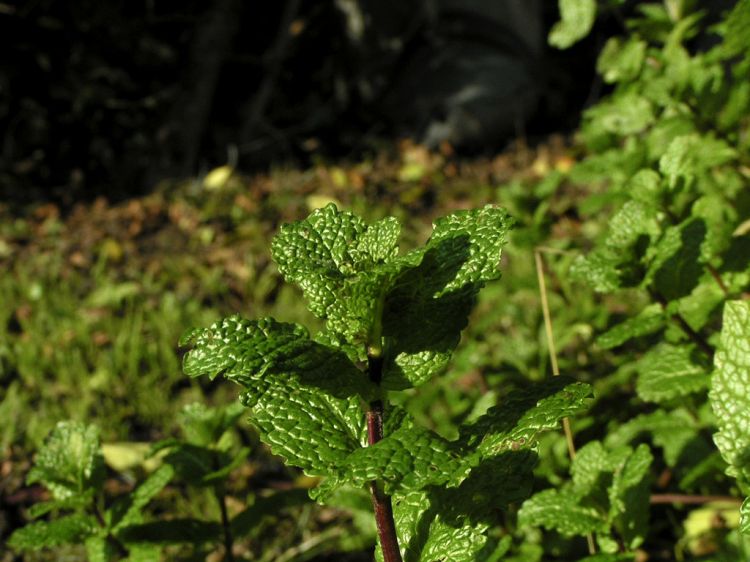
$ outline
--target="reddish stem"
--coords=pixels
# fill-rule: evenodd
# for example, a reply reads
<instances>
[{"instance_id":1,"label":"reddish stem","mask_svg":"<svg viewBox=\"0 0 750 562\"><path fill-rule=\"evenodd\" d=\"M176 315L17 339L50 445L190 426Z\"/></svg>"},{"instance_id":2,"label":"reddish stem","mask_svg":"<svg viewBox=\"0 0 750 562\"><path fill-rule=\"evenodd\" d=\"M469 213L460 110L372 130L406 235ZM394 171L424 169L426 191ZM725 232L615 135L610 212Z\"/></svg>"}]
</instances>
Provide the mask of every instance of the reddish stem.
<instances>
[{"instance_id":1,"label":"reddish stem","mask_svg":"<svg viewBox=\"0 0 750 562\"><path fill-rule=\"evenodd\" d=\"M372 481L370 485L370 489L380 544L382 549L384 562L402 562L398 541L393 513L391 497L384 493L382 482ZM366 420L368 435L368 445L372 446L383 439L383 403L380 399L371 402L366 415ZM371 355L368 359L368 368L370 380L378 385L382 378L382 357Z\"/></svg>"}]
</instances>

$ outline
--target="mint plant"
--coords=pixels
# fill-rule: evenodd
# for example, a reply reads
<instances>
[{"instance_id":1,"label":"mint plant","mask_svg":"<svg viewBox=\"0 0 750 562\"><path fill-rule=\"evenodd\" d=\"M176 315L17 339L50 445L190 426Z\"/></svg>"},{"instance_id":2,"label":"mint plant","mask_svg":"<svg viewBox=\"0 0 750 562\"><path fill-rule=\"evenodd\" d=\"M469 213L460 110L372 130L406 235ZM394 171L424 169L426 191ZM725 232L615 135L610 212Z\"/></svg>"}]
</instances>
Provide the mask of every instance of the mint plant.
<instances>
[{"instance_id":1,"label":"mint plant","mask_svg":"<svg viewBox=\"0 0 750 562\"><path fill-rule=\"evenodd\" d=\"M573 183L589 185L593 194L577 208L589 231L598 234L594 243L579 255L569 270L573 277L602 295L602 303L617 303L618 313L606 316L593 343L597 358L613 367L600 386L599 400L628 399L630 408L607 421L597 441L585 446L571 466L570 480L557 489L545 490L528 500L520 511L520 522L555 530L566 536L592 534L601 550L613 556L635 556L634 549L647 542L643 514L649 500L642 487L658 481L647 473L646 457L662 477L657 485L667 493L651 495L653 503L707 502L713 497L747 496L746 358L748 331L745 301L750 283L750 256L748 180L750 85L750 1L741 0L715 25L707 29L698 4L684 2L640 3L624 37L610 38L599 57L598 71L613 90L585 113L579 138L588 154L567 176ZM629 454L642 456L631 494L619 498L615 483L625 473ZM725 529L728 539L716 556L747 558L748 552L736 530ZM715 39L709 48L696 52L690 42L698 36ZM580 476L593 470L606 475L591 488ZM739 533L748 534L748 501L742 506ZM570 30L572 42L587 32L588 25ZM628 521L621 519L620 506L629 502ZM722 474L726 465L738 488ZM644 436L655 448L647 452ZM577 24L571 18L561 29ZM559 516L544 508L553 505Z\"/></svg>"},{"instance_id":2,"label":"mint plant","mask_svg":"<svg viewBox=\"0 0 750 562\"><path fill-rule=\"evenodd\" d=\"M120 498L109 507L105 506L103 489L105 470L97 427L74 422L60 422L50 434L45 444L39 451L33 469L28 473L27 484L42 483L49 491L52 499L32 505L29 515L35 518L51 513L62 514L48 521L39 520L13 532L7 546L20 551L36 550L76 544L84 544L89 561L105 561L119 559L128 556L134 560L159 560L159 548L151 544L128 540L128 535L134 525L142 523L144 517L143 510L152 498L168 484L174 473L171 466L163 465L130 494Z\"/></svg>"},{"instance_id":3,"label":"mint plant","mask_svg":"<svg viewBox=\"0 0 750 562\"><path fill-rule=\"evenodd\" d=\"M272 255L285 279L300 286L312 313L325 321L325 329L312 338L304 327L267 318L252 321L234 315L206 328L189 331L180 344L193 346L184 359L184 371L190 376L224 376L244 388L240 402L251 410L251 421L266 444L289 464L323 480L310 494L322 503L346 485L369 489L379 537L377 558L386 562L429 560L475 561L497 559L509 546L486 532L497 520L500 510L529 496L538 433L558 426L559 420L584 408L590 387L562 378L511 393L472 423L461 425L458 438L451 441L417 424L408 413L390 402L388 394L422 386L447 366L481 288L499 277L498 264L512 221L504 210L492 206L454 213L436 221L431 237L423 247L400 254L398 244L400 225L391 217L372 224L331 204L303 220L283 226L271 244Z\"/></svg>"},{"instance_id":4,"label":"mint plant","mask_svg":"<svg viewBox=\"0 0 750 562\"><path fill-rule=\"evenodd\" d=\"M310 501L300 490L281 492L258 500L230 517L226 504L227 480L236 467L248 458L249 448L237 446L229 433L244 409L238 404L224 408L208 408L199 403L184 407L180 419L184 439L171 438L154 444L151 451L161 463L134 491L111 498L104 488L105 464L96 426L72 422L59 423L38 453L35 464L27 479L28 484L42 483L49 491L53 499L32 505L28 514L37 520L13 533L7 543L12 549L23 551L57 548L66 545L83 545L91 562L120 560L157 561L170 552L167 548L189 548L194 559L203 559L218 548L224 548L224 560L233 560L233 542L251 533L267 515ZM145 509L167 485L174 482L184 483L194 490L209 489L218 509L218 520L189 517L150 518ZM52 515L47 521L40 518Z\"/></svg>"}]
</instances>

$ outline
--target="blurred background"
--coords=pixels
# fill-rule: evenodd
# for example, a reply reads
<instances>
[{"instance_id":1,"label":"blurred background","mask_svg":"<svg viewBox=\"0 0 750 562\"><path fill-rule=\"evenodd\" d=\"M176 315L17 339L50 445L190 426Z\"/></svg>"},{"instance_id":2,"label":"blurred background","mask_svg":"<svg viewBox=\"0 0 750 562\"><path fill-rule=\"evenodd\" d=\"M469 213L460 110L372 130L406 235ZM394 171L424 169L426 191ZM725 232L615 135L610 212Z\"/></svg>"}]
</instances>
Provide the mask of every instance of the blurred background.
<instances>
[{"instance_id":1,"label":"blurred background","mask_svg":"<svg viewBox=\"0 0 750 562\"><path fill-rule=\"evenodd\" d=\"M0 36L4 45L0 70L0 192L6 200L29 201L41 198L65 204L102 194L113 200L149 191L161 181L198 175L228 162L244 171L263 170L280 163L308 164L316 158L353 158L372 152L396 138L409 138L432 149L444 143L462 155L493 154L517 137L535 142L551 132L568 131L576 126L581 109L599 97L601 84L595 77L595 59L604 41L623 22L628 6L602 12L593 33L566 52L549 47L545 36L559 16L555 2L472 0L356 0L253 2L234 0L143 1L33 0L0 3Z\"/></svg>"}]
</instances>

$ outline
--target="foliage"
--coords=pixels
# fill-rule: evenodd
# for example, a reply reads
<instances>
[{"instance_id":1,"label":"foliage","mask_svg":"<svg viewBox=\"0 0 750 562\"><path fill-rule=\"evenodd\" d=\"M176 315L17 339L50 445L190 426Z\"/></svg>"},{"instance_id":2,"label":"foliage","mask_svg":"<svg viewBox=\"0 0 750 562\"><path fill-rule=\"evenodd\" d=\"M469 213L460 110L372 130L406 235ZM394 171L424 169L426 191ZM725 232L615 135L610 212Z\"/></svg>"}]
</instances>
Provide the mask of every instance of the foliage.
<instances>
[{"instance_id":1,"label":"foliage","mask_svg":"<svg viewBox=\"0 0 750 562\"><path fill-rule=\"evenodd\" d=\"M110 498L105 486L105 463L97 427L76 422L60 422L39 451L33 469L28 473L27 484L39 483L49 490L52 499L33 504L29 514L35 521L15 531L8 540L8 545L18 551L31 551L67 545L84 545L88 559L92 561L121 560L161 560L169 546L189 545L196 556L206 556L220 544L231 551L232 543L251 533L264 516L305 502L305 496L296 492L289 494L281 493L247 507L230 518L227 511L226 486L231 473L247 458L249 449L237 446L229 431L241 413L242 406L210 409L200 404L190 404L183 410L182 421L184 440L170 439L154 444L150 452L158 458L157 466L138 486L126 493ZM208 487L219 509L219 521L190 517L171 517L160 519L149 517L146 510L165 487L180 481L193 488Z\"/></svg>"},{"instance_id":2,"label":"foliage","mask_svg":"<svg viewBox=\"0 0 750 562\"><path fill-rule=\"evenodd\" d=\"M497 266L511 221L504 210L488 206L474 211L460 211L437 220L426 246L398 255L399 223L390 217L369 225L352 213L340 211L332 204L312 213L307 219L283 226L271 247L282 274L302 287L312 313L326 321L325 329L312 339L303 327L267 318L253 321L234 316L185 335L182 343L193 345L183 362L187 375L223 375L245 388L241 403L252 410L252 422L273 452L312 476L326 477L313 494L321 502L342 485L371 486L376 511L389 510L392 498L393 519L378 519L382 559L429 560L439 557L461 560L484 559L494 548L485 533L497 510L522 499L528 492L537 434L583 407L588 387L561 379L514 394L476 420L460 427L458 439L448 440L417 424L405 411L385 403L387 390L400 390L425 384L447 364L477 295L486 282L500 277ZM389 550L388 542L396 531L401 555Z\"/></svg>"}]
</instances>

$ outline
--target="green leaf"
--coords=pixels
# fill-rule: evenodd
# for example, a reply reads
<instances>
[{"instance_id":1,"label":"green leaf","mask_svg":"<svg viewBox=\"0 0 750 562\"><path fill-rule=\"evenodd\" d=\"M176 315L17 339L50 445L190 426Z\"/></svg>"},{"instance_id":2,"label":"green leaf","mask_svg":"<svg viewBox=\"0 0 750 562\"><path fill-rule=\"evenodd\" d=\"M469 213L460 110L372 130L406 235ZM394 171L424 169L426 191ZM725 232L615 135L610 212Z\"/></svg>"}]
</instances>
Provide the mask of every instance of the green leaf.
<instances>
[{"instance_id":1,"label":"green leaf","mask_svg":"<svg viewBox=\"0 0 750 562\"><path fill-rule=\"evenodd\" d=\"M632 80L637 77L645 60L646 48L646 43L636 38L629 39L624 45L619 38L613 37L608 40L599 56L597 63L597 70L603 77L605 82L610 83Z\"/></svg>"},{"instance_id":2,"label":"green leaf","mask_svg":"<svg viewBox=\"0 0 750 562\"><path fill-rule=\"evenodd\" d=\"M741 534L746 535L750 535L750 498L746 498L743 502L740 511L740 519L739 530Z\"/></svg>"},{"instance_id":3,"label":"green leaf","mask_svg":"<svg viewBox=\"0 0 750 562\"><path fill-rule=\"evenodd\" d=\"M77 422L59 422L49 435L45 443L38 452L34 466L30 471L27 478L27 484L41 482L50 490L55 499L62 500L79 495L90 489L98 489L104 479L104 464L100 449L99 432L98 428Z\"/></svg>"},{"instance_id":4,"label":"green leaf","mask_svg":"<svg viewBox=\"0 0 750 562\"><path fill-rule=\"evenodd\" d=\"M282 457L290 464L301 468L309 475L329 475L351 453L363 446L366 441L365 416L358 399L352 398L346 400L338 399L311 388L300 385L295 378L270 381L262 379L251 385L241 397L242 404L252 409L251 423L258 429L264 442L268 443L273 453Z\"/></svg>"},{"instance_id":5,"label":"green leaf","mask_svg":"<svg viewBox=\"0 0 750 562\"><path fill-rule=\"evenodd\" d=\"M596 17L597 6L595 0L558 0L558 4L560 13L561 20L553 26L549 34L548 39L549 44L559 49L566 49L584 37L590 32Z\"/></svg>"},{"instance_id":6,"label":"green leaf","mask_svg":"<svg viewBox=\"0 0 750 562\"><path fill-rule=\"evenodd\" d=\"M94 517L82 514L72 514L50 521L37 521L13 532L7 543L11 548L22 551L35 550L69 544L79 544L84 542L86 538L97 533L99 528Z\"/></svg>"},{"instance_id":7,"label":"green leaf","mask_svg":"<svg viewBox=\"0 0 750 562\"><path fill-rule=\"evenodd\" d=\"M86 553L89 562L109 562L120 559L119 558L117 550L111 541L107 540L107 538L99 536L93 536L86 539L85 543Z\"/></svg>"},{"instance_id":8,"label":"green leaf","mask_svg":"<svg viewBox=\"0 0 750 562\"><path fill-rule=\"evenodd\" d=\"M431 237L424 249L415 251L422 255L419 265L404 272L386 296L383 311L384 369L382 386L388 389L401 389L422 384L447 364L465 326L477 294L485 283L500 278L498 266L512 221L505 210L488 206L481 209L457 212L437 220Z\"/></svg>"},{"instance_id":9,"label":"green leaf","mask_svg":"<svg viewBox=\"0 0 750 562\"><path fill-rule=\"evenodd\" d=\"M310 310L318 317L328 319L328 329L345 335L350 342L357 341L365 343L379 321L378 314L383 295L403 270L416 265L420 257L417 253L409 259L397 259L400 226L395 218L387 218L368 226L362 219L351 213L340 211L332 203L324 208L316 210L306 219L282 226L281 230L272 243L272 255L285 279L300 285L307 299Z\"/></svg>"},{"instance_id":10,"label":"green leaf","mask_svg":"<svg viewBox=\"0 0 750 562\"><path fill-rule=\"evenodd\" d=\"M637 393L643 400L657 403L704 390L709 384L709 371L697 361L697 354L693 346L662 343L654 347L639 360L637 364L639 375L637 383Z\"/></svg>"},{"instance_id":11,"label":"green leaf","mask_svg":"<svg viewBox=\"0 0 750 562\"><path fill-rule=\"evenodd\" d=\"M714 358L715 369L712 375L709 397L719 430L714 436L714 440L725 461L729 464L728 472L746 484L750 483L750 303L746 301L727 301L724 307L720 344Z\"/></svg>"},{"instance_id":12,"label":"green leaf","mask_svg":"<svg viewBox=\"0 0 750 562\"><path fill-rule=\"evenodd\" d=\"M498 454L502 451L532 446L541 432L558 429L561 418L572 416L587 407L592 391L590 385L572 381L565 377L555 377L544 382L522 390L514 391L499 405L491 408L473 423L460 427L461 438L470 446L475 444L483 456Z\"/></svg>"},{"instance_id":13,"label":"green leaf","mask_svg":"<svg viewBox=\"0 0 750 562\"><path fill-rule=\"evenodd\" d=\"M649 471L653 458L647 445L641 444L614 473L612 484L609 490L610 508L609 516L621 536L625 541L628 548L635 549L643 543L648 529L649 503Z\"/></svg>"},{"instance_id":14,"label":"green leaf","mask_svg":"<svg viewBox=\"0 0 750 562\"><path fill-rule=\"evenodd\" d=\"M701 262L701 247L706 236L706 226L704 221L700 219L690 219L683 224L668 228L661 239L653 250L652 260L647 275L647 279L653 279L653 284L658 293L668 301L675 300L689 295L698 284L703 271L703 266Z\"/></svg>"},{"instance_id":15,"label":"green leaf","mask_svg":"<svg viewBox=\"0 0 750 562\"><path fill-rule=\"evenodd\" d=\"M578 496L569 491L559 491L555 489L549 489L536 494L531 498L525 501L518 514L519 525L540 526L550 530L555 530L566 536L584 535L589 533L602 532L607 532L608 526L606 518L594 508L580 505Z\"/></svg>"},{"instance_id":16,"label":"green leaf","mask_svg":"<svg viewBox=\"0 0 750 562\"><path fill-rule=\"evenodd\" d=\"M170 481L174 475L174 468L168 464L164 464L155 471L133 492L127 496L124 502L118 506L112 508L113 519L112 520L112 528L115 533L118 529L128 525L140 522L142 518L142 511L149 501L159 493Z\"/></svg>"},{"instance_id":17,"label":"green leaf","mask_svg":"<svg viewBox=\"0 0 750 562\"><path fill-rule=\"evenodd\" d=\"M638 134L654 123L655 117L652 103L646 98L634 93L627 93L602 101L585 112L585 118L596 122L603 131L624 136Z\"/></svg>"},{"instance_id":18,"label":"green leaf","mask_svg":"<svg viewBox=\"0 0 750 562\"><path fill-rule=\"evenodd\" d=\"M700 175L707 173L712 168L724 164L735 159L737 155L736 151L722 140L709 137L702 137L696 134L692 134L674 138L659 162L660 170L667 178L671 188L676 188L677 182L681 179L690 184Z\"/></svg>"},{"instance_id":19,"label":"green leaf","mask_svg":"<svg viewBox=\"0 0 750 562\"><path fill-rule=\"evenodd\" d=\"M608 227L608 234L605 240L605 245L615 250L631 249L644 236L648 241L656 238L660 232L656 208L652 206L636 200L629 200L611 217Z\"/></svg>"},{"instance_id":20,"label":"green leaf","mask_svg":"<svg viewBox=\"0 0 750 562\"><path fill-rule=\"evenodd\" d=\"M667 411L659 410L649 414L644 414L630 420L607 435L606 444L611 449L615 449L633 441L642 433L648 433L652 435L654 444L663 449L665 463L671 467L675 467L681 462L686 462L680 458L686 455L697 460L705 457L710 452L707 444L701 438L699 434L700 428L693 416L687 410L681 409Z\"/></svg>"},{"instance_id":21,"label":"green leaf","mask_svg":"<svg viewBox=\"0 0 750 562\"><path fill-rule=\"evenodd\" d=\"M585 256L581 255L577 256L571 266L570 270L571 276L575 279L585 282L596 291L602 293L608 293L616 291L621 286L620 279L620 274L618 270L620 259L600 251L595 251Z\"/></svg>"},{"instance_id":22,"label":"green leaf","mask_svg":"<svg viewBox=\"0 0 750 562\"><path fill-rule=\"evenodd\" d=\"M244 410L238 402L224 407L210 408L201 403L193 403L185 406L181 413L181 424L182 430L188 442L200 446L213 446L219 443L224 433L233 427L242 414Z\"/></svg>"},{"instance_id":23,"label":"green leaf","mask_svg":"<svg viewBox=\"0 0 750 562\"><path fill-rule=\"evenodd\" d=\"M512 393L501 405L491 409L473 423L461 427L459 440L450 441L429 430L405 423L373 446L356 449L345 459L340 470L322 485L317 495L325 495L331 490L346 483L361 486L373 480L383 480L388 494L398 490L416 490L435 485L458 485L484 460L512 451L534 447L539 434L544 431L558 428L560 419L580 411L586 403L591 391L589 386L559 377L525 390Z\"/></svg>"},{"instance_id":24,"label":"green leaf","mask_svg":"<svg viewBox=\"0 0 750 562\"><path fill-rule=\"evenodd\" d=\"M635 316L631 317L616 325L597 337L596 342L598 346L604 349L610 349L618 346L634 338L639 337L653 333L663 328L666 322L666 317L661 305L655 303L644 308Z\"/></svg>"},{"instance_id":25,"label":"green leaf","mask_svg":"<svg viewBox=\"0 0 750 562\"><path fill-rule=\"evenodd\" d=\"M392 497L395 524L404 562L420 562L424 560L454 560L458 562L473 562L478 551L483 547L486 540L484 533L486 526L475 526L464 524L451 526L445 523L440 517L438 509L432 505L432 501L427 492L416 491ZM379 546L376 552L376 560L383 561L382 553Z\"/></svg>"},{"instance_id":26,"label":"green leaf","mask_svg":"<svg viewBox=\"0 0 750 562\"><path fill-rule=\"evenodd\" d=\"M182 340L182 345L193 344L192 348L184 358L183 367L186 374L193 377L208 374L212 379L221 374L244 387L249 387L264 379L296 379L300 385L321 389L339 398L345 398L360 393L367 399L374 395L376 389L342 351L311 340L306 330L299 325L279 322L271 318L248 320L235 315L215 323L210 328L190 331Z\"/></svg>"}]
</instances>

